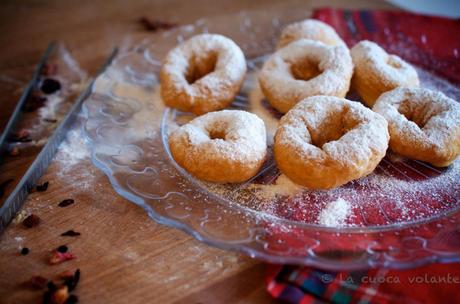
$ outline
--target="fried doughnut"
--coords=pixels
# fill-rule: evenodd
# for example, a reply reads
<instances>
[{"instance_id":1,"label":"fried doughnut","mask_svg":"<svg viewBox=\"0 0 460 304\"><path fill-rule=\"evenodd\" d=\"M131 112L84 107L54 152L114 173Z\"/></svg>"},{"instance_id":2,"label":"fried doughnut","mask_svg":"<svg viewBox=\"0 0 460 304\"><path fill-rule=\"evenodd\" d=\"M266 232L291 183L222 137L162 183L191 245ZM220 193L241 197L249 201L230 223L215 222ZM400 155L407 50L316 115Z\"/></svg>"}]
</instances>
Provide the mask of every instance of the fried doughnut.
<instances>
[{"instance_id":1,"label":"fried doughnut","mask_svg":"<svg viewBox=\"0 0 460 304\"><path fill-rule=\"evenodd\" d=\"M340 98L329 96L314 96L301 101L281 119L275 136L274 151L275 160L280 170L293 181L298 184L313 189L326 189L336 187L371 173L385 155L388 146L389 136L386 120L380 115L372 111L359 103Z\"/></svg>"},{"instance_id":2,"label":"fried doughnut","mask_svg":"<svg viewBox=\"0 0 460 304\"><path fill-rule=\"evenodd\" d=\"M226 108L232 101L241 87L246 71L246 64L244 55L240 48L231 40L221 35L213 34L199 34L182 43L167 54L160 73L161 93L164 103L168 106L199 115L209 112Z\"/></svg>"},{"instance_id":3,"label":"fried doughnut","mask_svg":"<svg viewBox=\"0 0 460 304\"><path fill-rule=\"evenodd\" d=\"M379 96L383 93L400 86L413 87L419 86L419 79L416 70L409 64L396 55L391 55L375 43L365 40L355 45L351 50L351 54L355 68L352 80L352 87L362 98L367 105L372 107Z\"/></svg>"},{"instance_id":4,"label":"fried doughnut","mask_svg":"<svg viewBox=\"0 0 460 304\"><path fill-rule=\"evenodd\" d=\"M347 46L344 42L332 27L325 23L318 20L312 19L308 19L303 21L290 24L284 28L281 34L280 38L278 42L277 48L281 48L285 46L294 41L302 39L308 39L322 42L327 45L334 46Z\"/></svg>"},{"instance_id":5,"label":"fried doughnut","mask_svg":"<svg viewBox=\"0 0 460 304\"><path fill-rule=\"evenodd\" d=\"M341 97L345 96L349 88L353 70L353 64L348 49L342 46L328 46L320 42L303 39L291 43L285 47L280 49L273 54L264 65L259 76L259 81L262 91L267 98L270 104L281 113L285 113L291 109L297 102L307 97L318 95L327 95Z\"/></svg>"},{"instance_id":6,"label":"fried doughnut","mask_svg":"<svg viewBox=\"0 0 460 304\"><path fill-rule=\"evenodd\" d=\"M263 121L254 114L248 112L236 110L222 110L224 111L211 112L196 118L174 131L169 138L169 146L173 157L178 164L197 178L208 181L222 183L234 183L246 181L257 173L264 162L267 151L265 126Z\"/></svg>"},{"instance_id":7,"label":"fried doughnut","mask_svg":"<svg viewBox=\"0 0 460 304\"><path fill-rule=\"evenodd\" d=\"M394 151L407 157L427 162L439 167L445 167L452 163L460 154L460 104L454 100L449 98L442 93L420 88L406 88L400 87L381 95L372 109L386 118L389 124L390 140L390 148Z\"/></svg>"}]
</instances>

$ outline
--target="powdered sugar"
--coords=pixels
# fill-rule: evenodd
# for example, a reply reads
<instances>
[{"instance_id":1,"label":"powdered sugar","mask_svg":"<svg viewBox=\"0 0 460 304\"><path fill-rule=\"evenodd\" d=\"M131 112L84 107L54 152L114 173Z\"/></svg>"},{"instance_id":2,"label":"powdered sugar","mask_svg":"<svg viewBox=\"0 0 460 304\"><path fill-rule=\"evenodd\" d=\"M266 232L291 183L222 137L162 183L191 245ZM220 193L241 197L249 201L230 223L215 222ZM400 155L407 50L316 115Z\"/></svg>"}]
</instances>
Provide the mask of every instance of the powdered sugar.
<instances>
[{"instance_id":1,"label":"powdered sugar","mask_svg":"<svg viewBox=\"0 0 460 304\"><path fill-rule=\"evenodd\" d=\"M283 47L292 42L301 39L308 39L313 40L320 41L326 44L336 46L336 45L347 46L340 37L335 31L332 27L325 23L318 20L312 19L308 19L303 21L290 24L284 28L281 34L278 44L278 48Z\"/></svg>"},{"instance_id":2,"label":"powdered sugar","mask_svg":"<svg viewBox=\"0 0 460 304\"><path fill-rule=\"evenodd\" d=\"M209 112L208 108L222 108L213 104L219 104L224 100L228 99L228 91L238 89L246 70L246 65L244 55L239 47L231 40L221 35L211 34L202 34L195 36L181 44L177 47L170 51L166 57L161 71L163 84L162 93L168 104L173 104L177 107L184 107L196 109L200 108L200 112ZM190 105L182 105L178 100L183 95L188 97L187 101ZM204 98L207 103L202 105L197 104ZM206 111L202 110L206 107Z\"/></svg>"},{"instance_id":3,"label":"powdered sugar","mask_svg":"<svg viewBox=\"0 0 460 304\"><path fill-rule=\"evenodd\" d=\"M351 213L351 203L341 198L338 199L328 203L326 207L323 209L319 215L318 223L325 226L334 227L339 227L344 225L347 219Z\"/></svg>"},{"instance_id":4,"label":"powdered sugar","mask_svg":"<svg viewBox=\"0 0 460 304\"><path fill-rule=\"evenodd\" d=\"M460 141L460 105L440 92L416 88L406 88L400 87L381 95L374 106L373 110L383 115L389 121L389 130L393 139L391 145L392 149L408 156L433 163L439 165L445 165L457 157L459 152L456 144Z\"/></svg>"},{"instance_id":5,"label":"powdered sugar","mask_svg":"<svg viewBox=\"0 0 460 304\"><path fill-rule=\"evenodd\" d=\"M229 161L241 162L241 167L246 163L258 162L265 157L266 151L266 139L265 128L262 120L255 115L249 112L233 110L222 110L224 111L212 112L196 118L189 123L181 127L170 135L170 145L182 145L186 144L182 149L190 149L190 160L194 160L196 163L209 164L216 163L218 159L226 159ZM213 134L219 134L218 138L213 140ZM217 171L223 168L216 168Z\"/></svg>"},{"instance_id":6,"label":"powdered sugar","mask_svg":"<svg viewBox=\"0 0 460 304\"><path fill-rule=\"evenodd\" d=\"M351 54L355 68L355 72L363 78L372 78L377 77L379 81L383 82L385 86L389 86L394 87L408 85L418 85L419 82L417 74L414 68L399 57L395 55L391 55L387 53L378 44L366 40L362 40L351 49Z\"/></svg>"},{"instance_id":7,"label":"powdered sugar","mask_svg":"<svg viewBox=\"0 0 460 304\"><path fill-rule=\"evenodd\" d=\"M78 163L83 160L89 158L90 152L81 130L79 129L73 129L68 132L66 139L60 146L58 152L56 156L56 160L62 164L62 173L66 174Z\"/></svg>"},{"instance_id":8,"label":"powdered sugar","mask_svg":"<svg viewBox=\"0 0 460 304\"><path fill-rule=\"evenodd\" d=\"M332 47L316 41L308 40L298 40L277 51L265 63L261 71L259 78L260 84L268 99L274 108L283 113L285 113L301 100L307 97L318 95L338 96L343 97L349 89L350 82L353 71L353 64L348 49L343 46ZM307 63L312 66L308 69L317 70L318 74L312 73L307 80L303 80L304 76L294 75L295 68Z\"/></svg>"}]
</instances>

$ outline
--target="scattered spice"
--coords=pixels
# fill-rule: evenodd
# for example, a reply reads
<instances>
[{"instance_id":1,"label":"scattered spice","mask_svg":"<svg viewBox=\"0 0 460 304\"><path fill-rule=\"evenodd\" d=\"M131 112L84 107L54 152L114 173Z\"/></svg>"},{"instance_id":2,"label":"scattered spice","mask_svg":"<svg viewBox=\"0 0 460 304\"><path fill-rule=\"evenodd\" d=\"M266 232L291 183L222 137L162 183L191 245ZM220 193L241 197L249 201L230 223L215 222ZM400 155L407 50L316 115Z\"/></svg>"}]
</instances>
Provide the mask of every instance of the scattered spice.
<instances>
[{"instance_id":1,"label":"scattered spice","mask_svg":"<svg viewBox=\"0 0 460 304\"><path fill-rule=\"evenodd\" d=\"M72 276L65 279L64 278L64 283L68 288L68 289L70 292L74 290L77 286L80 279L80 268L79 270L78 268Z\"/></svg>"},{"instance_id":2,"label":"scattered spice","mask_svg":"<svg viewBox=\"0 0 460 304\"><path fill-rule=\"evenodd\" d=\"M75 255L69 252L60 252L56 250L52 252L49 261L49 263L53 265L62 263L63 262L77 258L76 257Z\"/></svg>"},{"instance_id":3,"label":"scattered spice","mask_svg":"<svg viewBox=\"0 0 460 304\"><path fill-rule=\"evenodd\" d=\"M56 123L57 121L57 119L45 118L42 120L49 123Z\"/></svg>"},{"instance_id":4,"label":"scattered spice","mask_svg":"<svg viewBox=\"0 0 460 304\"><path fill-rule=\"evenodd\" d=\"M175 23L166 22L157 20L153 20L147 17L141 17L139 20L140 23L146 31L149 31L154 32L160 30L165 30L173 28L177 26L177 24Z\"/></svg>"},{"instance_id":5,"label":"scattered spice","mask_svg":"<svg viewBox=\"0 0 460 304\"><path fill-rule=\"evenodd\" d=\"M73 272L69 270L66 270L62 272L58 275L58 278L65 280L72 278L73 278L74 274Z\"/></svg>"},{"instance_id":6,"label":"scattered spice","mask_svg":"<svg viewBox=\"0 0 460 304\"><path fill-rule=\"evenodd\" d=\"M66 301L65 304L74 304L78 303L78 297L75 295L70 295Z\"/></svg>"},{"instance_id":7,"label":"scattered spice","mask_svg":"<svg viewBox=\"0 0 460 304\"><path fill-rule=\"evenodd\" d=\"M0 198L4 196L5 190L5 189L8 185L9 184L14 181L14 179L10 179L12 178L8 179L0 183Z\"/></svg>"},{"instance_id":8,"label":"scattered spice","mask_svg":"<svg viewBox=\"0 0 460 304\"><path fill-rule=\"evenodd\" d=\"M14 132L10 138L11 141L16 142L30 142L32 141L29 131L25 129L21 129L19 132L15 133Z\"/></svg>"},{"instance_id":9,"label":"scattered spice","mask_svg":"<svg viewBox=\"0 0 460 304\"><path fill-rule=\"evenodd\" d=\"M40 185L36 185L36 190L39 192L43 192L47 190L49 185L49 182L48 181L44 182L44 183Z\"/></svg>"},{"instance_id":10,"label":"scattered spice","mask_svg":"<svg viewBox=\"0 0 460 304\"><path fill-rule=\"evenodd\" d=\"M67 252L68 251L68 247L66 245L62 245L58 247L57 250L58 252L63 253Z\"/></svg>"},{"instance_id":11,"label":"scattered spice","mask_svg":"<svg viewBox=\"0 0 460 304\"><path fill-rule=\"evenodd\" d=\"M64 304L69 296L69 291L67 286L66 285L62 285L64 286L59 287L54 293L52 297L52 303L57 304Z\"/></svg>"},{"instance_id":12,"label":"scattered spice","mask_svg":"<svg viewBox=\"0 0 460 304\"><path fill-rule=\"evenodd\" d=\"M52 281L48 282L47 286L48 290L44 294L43 299L43 303L56 304L69 304L78 303L78 297L70 294L76 287L79 281L80 277L80 269L78 269L73 273L70 271L66 271L60 274L59 278L63 280L62 284L58 286Z\"/></svg>"},{"instance_id":13,"label":"scattered spice","mask_svg":"<svg viewBox=\"0 0 460 304\"><path fill-rule=\"evenodd\" d=\"M32 276L30 280L26 283L30 286L35 289L42 289L46 287L48 281L47 279L43 277L38 275L39 276Z\"/></svg>"},{"instance_id":14,"label":"scattered spice","mask_svg":"<svg viewBox=\"0 0 460 304\"><path fill-rule=\"evenodd\" d=\"M43 80L43 81L40 88L43 93L48 94L52 94L60 90L61 89L61 85L60 82L54 79L50 78L47 78Z\"/></svg>"},{"instance_id":15,"label":"scattered spice","mask_svg":"<svg viewBox=\"0 0 460 304\"><path fill-rule=\"evenodd\" d=\"M15 224L19 224L23 222L28 215L29 215L27 211L23 210L22 210L20 211L19 211L13 220L14 225Z\"/></svg>"},{"instance_id":16,"label":"scattered spice","mask_svg":"<svg viewBox=\"0 0 460 304\"><path fill-rule=\"evenodd\" d=\"M68 236L72 237L79 236L82 234L73 230L69 230L61 234L61 236Z\"/></svg>"},{"instance_id":17,"label":"scattered spice","mask_svg":"<svg viewBox=\"0 0 460 304\"><path fill-rule=\"evenodd\" d=\"M24 104L22 110L24 112L33 112L38 109L44 106L46 101L47 101L47 98L43 96L34 95L30 95Z\"/></svg>"},{"instance_id":18,"label":"scattered spice","mask_svg":"<svg viewBox=\"0 0 460 304\"><path fill-rule=\"evenodd\" d=\"M23 255L27 255L30 251L29 248L25 247L23 247L20 252L22 256Z\"/></svg>"},{"instance_id":19,"label":"scattered spice","mask_svg":"<svg viewBox=\"0 0 460 304\"><path fill-rule=\"evenodd\" d=\"M46 63L43 67L41 71L41 73L42 75L49 76L57 74L58 69L58 65L56 64L50 63Z\"/></svg>"},{"instance_id":20,"label":"scattered spice","mask_svg":"<svg viewBox=\"0 0 460 304\"><path fill-rule=\"evenodd\" d=\"M18 156L20 153L20 151L18 147L14 147L9 151L9 155L12 156Z\"/></svg>"},{"instance_id":21,"label":"scattered spice","mask_svg":"<svg viewBox=\"0 0 460 304\"><path fill-rule=\"evenodd\" d=\"M25 227L30 228L37 226L40 222L40 218L36 215L34 214L32 214L25 218L23 222L22 222Z\"/></svg>"},{"instance_id":22,"label":"scattered spice","mask_svg":"<svg viewBox=\"0 0 460 304\"><path fill-rule=\"evenodd\" d=\"M66 199L64 200L57 205L60 207L66 207L74 203L74 200L72 199Z\"/></svg>"}]
</instances>

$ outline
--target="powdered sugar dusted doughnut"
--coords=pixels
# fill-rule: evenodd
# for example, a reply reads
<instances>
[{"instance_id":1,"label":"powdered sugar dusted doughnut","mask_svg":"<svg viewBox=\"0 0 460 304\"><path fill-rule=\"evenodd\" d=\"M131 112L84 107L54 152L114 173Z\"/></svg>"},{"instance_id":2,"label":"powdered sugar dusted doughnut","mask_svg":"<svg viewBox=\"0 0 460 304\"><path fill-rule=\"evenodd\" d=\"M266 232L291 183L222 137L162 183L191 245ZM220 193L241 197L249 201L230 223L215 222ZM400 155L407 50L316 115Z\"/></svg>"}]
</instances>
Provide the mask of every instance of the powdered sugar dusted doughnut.
<instances>
[{"instance_id":1,"label":"powdered sugar dusted doughnut","mask_svg":"<svg viewBox=\"0 0 460 304\"><path fill-rule=\"evenodd\" d=\"M213 182L226 183L243 182L254 176L263 164L266 156L266 133L263 121L255 115L249 112L234 110L215 111L196 118L174 131L169 138L169 145L172 154L177 163L197 178Z\"/></svg>"},{"instance_id":2,"label":"powdered sugar dusted doughnut","mask_svg":"<svg viewBox=\"0 0 460 304\"><path fill-rule=\"evenodd\" d=\"M417 73L413 67L396 55L391 55L375 43L365 40L355 45L351 50L351 54L355 68L354 74L352 80L352 86L363 99L368 106L373 106L377 98L383 93L400 86L413 87L419 86L419 81Z\"/></svg>"},{"instance_id":3,"label":"powdered sugar dusted doughnut","mask_svg":"<svg viewBox=\"0 0 460 304\"><path fill-rule=\"evenodd\" d=\"M443 167L452 163L460 155L460 104L439 92L418 88L404 88L400 87L381 95L372 109L386 118L389 124L390 140L390 147L393 151L411 158L428 162L436 166Z\"/></svg>"},{"instance_id":4,"label":"powdered sugar dusted doughnut","mask_svg":"<svg viewBox=\"0 0 460 304\"><path fill-rule=\"evenodd\" d=\"M213 34L199 34L182 43L167 54L160 73L162 97L166 105L180 110L194 113L198 115L208 112L223 109L230 104L241 87L246 71L246 65L244 55L240 48L231 40L221 35Z\"/></svg>"},{"instance_id":5,"label":"powdered sugar dusted doughnut","mask_svg":"<svg viewBox=\"0 0 460 304\"><path fill-rule=\"evenodd\" d=\"M280 48L285 46L294 41L302 39L308 39L322 42L328 45L335 46L347 46L344 42L332 27L325 23L318 20L312 19L308 19L303 21L290 24L284 28L279 39L277 47Z\"/></svg>"},{"instance_id":6,"label":"powdered sugar dusted doughnut","mask_svg":"<svg viewBox=\"0 0 460 304\"><path fill-rule=\"evenodd\" d=\"M327 95L341 97L345 96L349 88L353 70L353 64L348 49L342 46L328 46L320 42L305 39L293 42L273 54L264 65L259 76L259 81L263 92L272 106L282 113L286 113L299 101L307 97L318 95Z\"/></svg>"},{"instance_id":7,"label":"powdered sugar dusted doughnut","mask_svg":"<svg viewBox=\"0 0 460 304\"><path fill-rule=\"evenodd\" d=\"M388 146L389 137L386 120L380 115L367 108L360 103L330 96L314 96L301 101L280 120L280 125L275 135L274 156L280 170L297 184L314 189L324 189L336 187L371 173L384 156Z\"/></svg>"}]
</instances>

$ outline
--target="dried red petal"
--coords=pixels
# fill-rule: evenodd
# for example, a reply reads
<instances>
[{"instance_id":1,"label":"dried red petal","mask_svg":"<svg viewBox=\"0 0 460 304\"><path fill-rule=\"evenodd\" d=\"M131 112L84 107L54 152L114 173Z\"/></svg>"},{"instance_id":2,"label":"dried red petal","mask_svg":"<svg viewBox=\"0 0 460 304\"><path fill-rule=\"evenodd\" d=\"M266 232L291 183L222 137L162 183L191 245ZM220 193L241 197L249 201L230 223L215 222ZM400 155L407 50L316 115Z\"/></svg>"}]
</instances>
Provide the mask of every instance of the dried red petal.
<instances>
[{"instance_id":1,"label":"dried red petal","mask_svg":"<svg viewBox=\"0 0 460 304\"><path fill-rule=\"evenodd\" d=\"M37 289L41 289L45 288L48 281L47 279L43 277L38 275L39 276L32 276L28 283L33 288Z\"/></svg>"},{"instance_id":2,"label":"dried red petal","mask_svg":"<svg viewBox=\"0 0 460 304\"><path fill-rule=\"evenodd\" d=\"M24 226L28 227L26 228L31 228L36 226L40 223L40 219L37 215L33 214L31 214L22 222Z\"/></svg>"},{"instance_id":3,"label":"dried red petal","mask_svg":"<svg viewBox=\"0 0 460 304\"><path fill-rule=\"evenodd\" d=\"M74 275L73 271L67 270L62 272L57 276L61 279L72 279Z\"/></svg>"},{"instance_id":4,"label":"dried red petal","mask_svg":"<svg viewBox=\"0 0 460 304\"><path fill-rule=\"evenodd\" d=\"M47 76L51 76L57 74L58 68L57 64L49 63L48 63L44 65L41 72L42 72L43 75Z\"/></svg>"},{"instance_id":5,"label":"dried red petal","mask_svg":"<svg viewBox=\"0 0 460 304\"><path fill-rule=\"evenodd\" d=\"M58 251L53 251L50 257L49 263L53 265L56 264L57 264L70 260L75 259L76 257L75 255L69 252L67 252L63 253Z\"/></svg>"},{"instance_id":6,"label":"dried red petal","mask_svg":"<svg viewBox=\"0 0 460 304\"><path fill-rule=\"evenodd\" d=\"M20 151L18 147L13 147L9 152L10 156L18 156L20 153Z\"/></svg>"}]
</instances>

